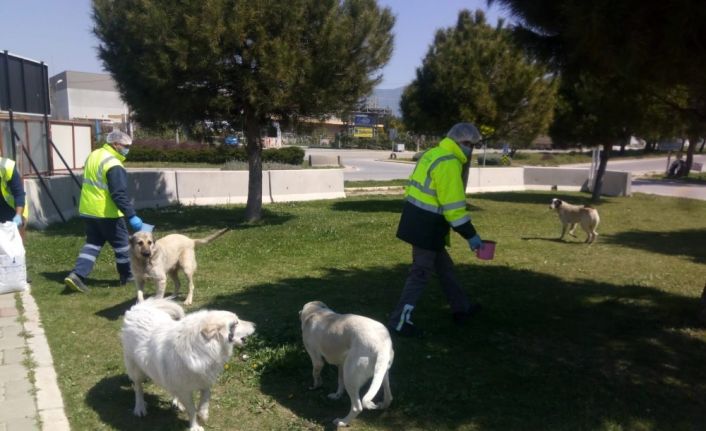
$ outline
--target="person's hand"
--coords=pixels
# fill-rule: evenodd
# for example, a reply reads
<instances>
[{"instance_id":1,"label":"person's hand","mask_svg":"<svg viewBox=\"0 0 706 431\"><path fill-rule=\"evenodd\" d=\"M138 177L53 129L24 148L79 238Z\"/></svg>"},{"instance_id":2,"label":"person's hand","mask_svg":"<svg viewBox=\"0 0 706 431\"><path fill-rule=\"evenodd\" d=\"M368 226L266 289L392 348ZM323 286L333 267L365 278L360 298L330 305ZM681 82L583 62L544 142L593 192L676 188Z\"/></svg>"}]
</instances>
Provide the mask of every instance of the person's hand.
<instances>
[{"instance_id":1,"label":"person's hand","mask_svg":"<svg viewBox=\"0 0 706 431\"><path fill-rule=\"evenodd\" d=\"M135 216L130 217L129 222L133 230L137 231L141 230L143 223L143 222L137 215L133 215Z\"/></svg>"},{"instance_id":2,"label":"person's hand","mask_svg":"<svg viewBox=\"0 0 706 431\"><path fill-rule=\"evenodd\" d=\"M21 215L17 214L13 217L12 222L14 223L18 226L16 227L21 227L23 224L23 220Z\"/></svg>"},{"instance_id":3,"label":"person's hand","mask_svg":"<svg viewBox=\"0 0 706 431\"><path fill-rule=\"evenodd\" d=\"M479 249L482 245L482 241L480 237L477 234L472 237L468 239L469 246L472 251L475 251Z\"/></svg>"}]
</instances>

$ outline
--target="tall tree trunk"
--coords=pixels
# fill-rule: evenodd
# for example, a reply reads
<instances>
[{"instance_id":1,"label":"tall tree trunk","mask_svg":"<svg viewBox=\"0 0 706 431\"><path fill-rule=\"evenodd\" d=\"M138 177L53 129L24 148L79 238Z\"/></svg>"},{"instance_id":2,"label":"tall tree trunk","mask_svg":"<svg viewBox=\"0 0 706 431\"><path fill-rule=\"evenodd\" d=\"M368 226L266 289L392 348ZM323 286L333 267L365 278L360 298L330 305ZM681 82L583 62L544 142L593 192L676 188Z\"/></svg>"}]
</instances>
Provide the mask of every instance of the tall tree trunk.
<instances>
[{"instance_id":1,"label":"tall tree trunk","mask_svg":"<svg viewBox=\"0 0 706 431\"><path fill-rule=\"evenodd\" d=\"M595 202L599 202L603 183L603 179L606 169L612 147L612 143L603 143L603 152L601 150L598 170L596 174L595 184L592 195L591 201L595 203Z\"/></svg>"},{"instance_id":2,"label":"tall tree trunk","mask_svg":"<svg viewBox=\"0 0 706 431\"><path fill-rule=\"evenodd\" d=\"M699 153L703 153L704 147L706 144L706 136L702 141L699 151Z\"/></svg>"},{"instance_id":3,"label":"tall tree trunk","mask_svg":"<svg viewBox=\"0 0 706 431\"><path fill-rule=\"evenodd\" d=\"M644 149L644 153L651 153L655 151L656 143L656 141L652 140L646 140L645 148Z\"/></svg>"},{"instance_id":4,"label":"tall tree trunk","mask_svg":"<svg viewBox=\"0 0 706 431\"><path fill-rule=\"evenodd\" d=\"M245 134L247 141L248 168L249 167L248 195L245 213L246 222L255 222L261 220L262 216L262 140L260 134L261 126L259 116L249 108L245 110Z\"/></svg>"},{"instance_id":5,"label":"tall tree trunk","mask_svg":"<svg viewBox=\"0 0 706 431\"><path fill-rule=\"evenodd\" d=\"M683 176L688 177L690 171L693 163L695 149L699 138L697 134L693 133L688 136L689 142L689 146L687 151L686 164L686 168Z\"/></svg>"}]
</instances>

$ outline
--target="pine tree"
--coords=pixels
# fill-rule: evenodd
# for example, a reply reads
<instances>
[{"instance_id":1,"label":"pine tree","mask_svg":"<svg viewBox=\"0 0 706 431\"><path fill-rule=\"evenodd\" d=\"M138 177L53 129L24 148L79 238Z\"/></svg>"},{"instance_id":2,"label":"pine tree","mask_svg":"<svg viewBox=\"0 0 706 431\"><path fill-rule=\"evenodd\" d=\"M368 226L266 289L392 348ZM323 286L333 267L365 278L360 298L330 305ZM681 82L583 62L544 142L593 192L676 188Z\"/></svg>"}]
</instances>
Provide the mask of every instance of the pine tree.
<instances>
[{"instance_id":1,"label":"pine tree","mask_svg":"<svg viewBox=\"0 0 706 431\"><path fill-rule=\"evenodd\" d=\"M395 20L389 9L378 7L376 0L249 0L93 0L94 31L100 42L98 50L105 67L113 76L124 99L135 113L137 120L146 125L173 123L188 125L205 121L226 121L236 124L244 123L249 161L249 184L246 219L253 222L261 218L262 192L261 131L273 119L285 119L295 116L321 116L350 109L382 79L378 72L391 56L393 43L392 28Z\"/></svg>"},{"instance_id":2,"label":"pine tree","mask_svg":"<svg viewBox=\"0 0 706 431\"><path fill-rule=\"evenodd\" d=\"M461 121L472 122L486 130L492 130L492 140L508 142L517 147L527 147L537 135L545 132L551 122L557 86L556 80L539 64L514 45L502 21L494 28L487 24L482 10L473 14L465 10L460 12L455 27L437 31L434 41L417 72L415 80L405 90L401 103L404 121L408 128L421 133L443 134L455 123Z\"/></svg>"}]
</instances>

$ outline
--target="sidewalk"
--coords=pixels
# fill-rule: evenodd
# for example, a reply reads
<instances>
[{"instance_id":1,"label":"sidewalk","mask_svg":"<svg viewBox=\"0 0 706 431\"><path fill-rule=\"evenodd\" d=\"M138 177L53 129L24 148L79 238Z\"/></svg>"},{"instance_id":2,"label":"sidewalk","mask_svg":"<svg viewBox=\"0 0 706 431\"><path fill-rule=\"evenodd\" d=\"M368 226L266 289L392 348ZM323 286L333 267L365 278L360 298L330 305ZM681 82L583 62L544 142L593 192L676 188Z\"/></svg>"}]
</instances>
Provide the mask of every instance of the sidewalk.
<instances>
[{"instance_id":1,"label":"sidewalk","mask_svg":"<svg viewBox=\"0 0 706 431\"><path fill-rule=\"evenodd\" d=\"M40 320L38 308L31 293L27 290L19 294L15 293L0 294L0 431L18 431L41 430L64 431L70 430L69 423L64 412L63 400L58 387L51 355ZM20 302L20 309L16 300L19 296Z\"/></svg>"}]
</instances>

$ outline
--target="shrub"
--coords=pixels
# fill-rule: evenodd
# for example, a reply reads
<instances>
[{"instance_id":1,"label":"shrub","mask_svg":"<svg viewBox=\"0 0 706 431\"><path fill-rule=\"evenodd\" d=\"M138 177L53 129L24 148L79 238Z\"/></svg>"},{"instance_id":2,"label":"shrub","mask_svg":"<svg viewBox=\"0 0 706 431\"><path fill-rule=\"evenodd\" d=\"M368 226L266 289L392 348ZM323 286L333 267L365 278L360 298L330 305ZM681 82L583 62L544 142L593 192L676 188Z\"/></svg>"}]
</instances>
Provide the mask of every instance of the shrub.
<instances>
[{"instance_id":1,"label":"shrub","mask_svg":"<svg viewBox=\"0 0 706 431\"><path fill-rule=\"evenodd\" d=\"M130 150L130 161L137 161L148 162L152 161L167 162L223 164L229 161L247 161L248 159L245 147L217 146L192 142L187 142L177 145L173 141L156 139L141 139L135 141ZM263 162L271 162L295 165L303 164L304 150L298 147L285 147L278 149L265 149L262 156Z\"/></svg>"},{"instance_id":2,"label":"shrub","mask_svg":"<svg viewBox=\"0 0 706 431\"><path fill-rule=\"evenodd\" d=\"M485 156L485 164L484 161L484 157L483 155L479 155L477 161L478 166L499 166L503 165L501 156L493 154L494 155L489 155Z\"/></svg>"},{"instance_id":3,"label":"shrub","mask_svg":"<svg viewBox=\"0 0 706 431\"><path fill-rule=\"evenodd\" d=\"M305 153L303 149L299 147L284 147L277 149L266 149L263 151L262 158L263 162L271 162L288 164L293 165L298 165L303 163ZM245 160L247 160L246 156Z\"/></svg>"}]
</instances>

